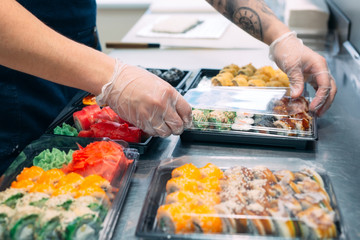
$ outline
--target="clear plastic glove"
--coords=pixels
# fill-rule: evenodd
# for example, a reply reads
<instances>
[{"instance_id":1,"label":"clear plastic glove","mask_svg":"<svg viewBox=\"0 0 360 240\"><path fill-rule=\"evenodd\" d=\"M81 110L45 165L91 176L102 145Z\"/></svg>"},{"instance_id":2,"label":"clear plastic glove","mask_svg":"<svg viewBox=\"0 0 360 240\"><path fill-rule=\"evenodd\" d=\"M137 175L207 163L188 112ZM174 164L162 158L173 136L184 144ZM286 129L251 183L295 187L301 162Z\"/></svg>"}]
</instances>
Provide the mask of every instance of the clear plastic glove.
<instances>
[{"instance_id":1,"label":"clear plastic glove","mask_svg":"<svg viewBox=\"0 0 360 240\"><path fill-rule=\"evenodd\" d=\"M177 135L182 133L184 129L191 126L191 107L177 91L168 83L144 69L138 67L125 64L118 60L116 60L114 72L112 77L109 82L102 87L102 92L96 99L99 105L107 104L123 119L133 124L152 136L158 136L165 137L175 133Z\"/></svg>"},{"instance_id":2,"label":"clear plastic glove","mask_svg":"<svg viewBox=\"0 0 360 240\"><path fill-rule=\"evenodd\" d=\"M325 58L304 45L302 41L297 36L295 32L289 32L276 39L270 46L269 56L271 60L275 61L279 68L287 74L289 78L291 91L291 97L295 98L300 96L304 89L304 83L308 82L313 86L316 91L316 94L310 105L310 111L316 113L319 117L328 109L329 109L335 97L337 90L335 82L328 69Z\"/></svg>"}]
</instances>

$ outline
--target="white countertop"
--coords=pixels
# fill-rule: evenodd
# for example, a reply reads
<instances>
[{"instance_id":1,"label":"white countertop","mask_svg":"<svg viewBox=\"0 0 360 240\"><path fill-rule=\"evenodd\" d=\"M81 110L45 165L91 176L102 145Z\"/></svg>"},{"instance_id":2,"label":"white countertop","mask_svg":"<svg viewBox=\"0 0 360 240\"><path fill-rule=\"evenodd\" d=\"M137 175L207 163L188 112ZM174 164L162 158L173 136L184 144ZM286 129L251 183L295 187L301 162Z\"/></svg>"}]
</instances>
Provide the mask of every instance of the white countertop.
<instances>
[{"instance_id":1,"label":"white countertop","mask_svg":"<svg viewBox=\"0 0 360 240\"><path fill-rule=\"evenodd\" d=\"M216 39L193 38L189 39L184 38L148 37L138 36L137 33L149 24L153 23L163 16L168 14L158 13L146 13L141 18L125 36L122 40L124 42L152 43L160 43L161 45L183 47L221 48L228 49L263 49L268 47L267 45L256 39L251 36L243 30L231 23L224 33L220 38ZM220 15L222 17L219 13L188 13L187 16L195 16L200 18L202 16L207 17L212 15L216 16ZM184 15L186 13L171 13L174 14L180 14Z\"/></svg>"}]
</instances>

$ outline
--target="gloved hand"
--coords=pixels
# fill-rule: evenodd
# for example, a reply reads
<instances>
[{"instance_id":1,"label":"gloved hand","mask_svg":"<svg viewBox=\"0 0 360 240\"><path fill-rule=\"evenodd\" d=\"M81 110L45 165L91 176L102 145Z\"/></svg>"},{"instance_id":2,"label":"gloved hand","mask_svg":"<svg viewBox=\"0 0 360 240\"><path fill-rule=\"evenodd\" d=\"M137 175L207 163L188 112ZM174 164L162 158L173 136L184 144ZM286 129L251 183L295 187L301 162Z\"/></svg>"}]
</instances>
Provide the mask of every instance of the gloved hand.
<instances>
[{"instance_id":1,"label":"gloved hand","mask_svg":"<svg viewBox=\"0 0 360 240\"><path fill-rule=\"evenodd\" d=\"M134 66L128 65L116 59L115 69L112 77L109 82L102 87L102 92L96 99L99 105L107 104L123 119L133 124L152 136L158 136L165 137L171 134L181 134L184 129L191 126L191 107L177 91L168 83L144 69Z\"/></svg>"},{"instance_id":2,"label":"gloved hand","mask_svg":"<svg viewBox=\"0 0 360 240\"><path fill-rule=\"evenodd\" d=\"M295 98L300 96L304 89L304 83L308 82L313 86L316 91L316 94L310 105L310 110L320 116L330 107L334 99L337 90L335 82L328 69L326 61L323 57L306 46L303 43L297 36L295 32L287 32L270 44L270 49L269 56L271 60L275 61L278 67L288 75L290 83L291 93L291 97Z\"/></svg>"}]
</instances>

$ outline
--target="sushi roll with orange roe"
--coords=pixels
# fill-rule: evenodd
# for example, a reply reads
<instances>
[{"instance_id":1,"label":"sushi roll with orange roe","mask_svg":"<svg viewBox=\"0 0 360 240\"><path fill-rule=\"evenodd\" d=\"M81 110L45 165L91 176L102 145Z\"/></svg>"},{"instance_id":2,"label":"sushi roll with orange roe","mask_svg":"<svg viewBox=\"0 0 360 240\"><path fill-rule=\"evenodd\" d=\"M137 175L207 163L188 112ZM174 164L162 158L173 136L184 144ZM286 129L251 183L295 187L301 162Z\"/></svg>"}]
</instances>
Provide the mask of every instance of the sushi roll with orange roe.
<instances>
[{"instance_id":1,"label":"sushi roll with orange roe","mask_svg":"<svg viewBox=\"0 0 360 240\"><path fill-rule=\"evenodd\" d=\"M56 188L62 187L62 186L66 185L70 185L74 187L76 187L80 185L84 180L84 177L83 177L79 174L72 172L68 174L61 177L57 184L56 183Z\"/></svg>"},{"instance_id":2,"label":"sushi roll with orange roe","mask_svg":"<svg viewBox=\"0 0 360 240\"><path fill-rule=\"evenodd\" d=\"M192 179L191 179L184 177L175 177L177 178L172 178L167 182L166 186L166 190L168 194L173 192L182 190L185 191L195 192L199 190L199 181Z\"/></svg>"},{"instance_id":3,"label":"sushi roll with orange roe","mask_svg":"<svg viewBox=\"0 0 360 240\"><path fill-rule=\"evenodd\" d=\"M217 212L213 206L202 205L195 208L191 211L191 216L192 222L195 228L195 232L206 233L221 233L223 230L221 218L219 217Z\"/></svg>"},{"instance_id":4,"label":"sushi roll with orange roe","mask_svg":"<svg viewBox=\"0 0 360 240\"><path fill-rule=\"evenodd\" d=\"M184 177L192 179L199 179L202 177L200 171L194 164L190 163L186 164L185 164L177 168L175 168L172 172L172 178L180 177Z\"/></svg>"},{"instance_id":5,"label":"sushi roll with orange roe","mask_svg":"<svg viewBox=\"0 0 360 240\"><path fill-rule=\"evenodd\" d=\"M58 169L51 169L46 171L45 171L36 182L36 183L43 184L50 184L55 185L59 182L61 178L65 176L65 174L62 170Z\"/></svg>"},{"instance_id":6,"label":"sushi roll with orange roe","mask_svg":"<svg viewBox=\"0 0 360 240\"><path fill-rule=\"evenodd\" d=\"M92 185L94 186L80 187L78 188L75 195L75 198L77 198L85 196L90 196L94 197L99 200L104 202L106 204L110 204L110 200L104 190L98 186L96 186Z\"/></svg>"},{"instance_id":7,"label":"sushi roll with orange roe","mask_svg":"<svg viewBox=\"0 0 360 240\"><path fill-rule=\"evenodd\" d=\"M55 188L52 184L46 183L36 183L30 190L29 188L29 193L45 193L50 195L54 192Z\"/></svg>"},{"instance_id":8,"label":"sushi roll with orange roe","mask_svg":"<svg viewBox=\"0 0 360 240\"><path fill-rule=\"evenodd\" d=\"M166 197L165 204L180 203L184 204L188 204L189 206L198 205L199 203L199 201L195 193L188 191L178 191L170 193Z\"/></svg>"},{"instance_id":9,"label":"sushi roll with orange roe","mask_svg":"<svg viewBox=\"0 0 360 240\"><path fill-rule=\"evenodd\" d=\"M215 177L219 179L222 179L224 176L224 174L222 170L214 164L210 163L209 163L204 166L205 167L199 168L201 175L203 178L208 177Z\"/></svg>"},{"instance_id":10,"label":"sushi roll with orange roe","mask_svg":"<svg viewBox=\"0 0 360 240\"><path fill-rule=\"evenodd\" d=\"M24 168L21 173L16 177L17 181L26 180L37 181L45 171L41 168L36 166L33 166L29 168Z\"/></svg>"},{"instance_id":11,"label":"sushi roll with orange roe","mask_svg":"<svg viewBox=\"0 0 360 240\"><path fill-rule=\"evenodd\" d=\"M163 205L159 207L156 216L159 228L164 232L177 234L192 233L194 230L194 225L193 225L191 216L189 213L191 209L184 204L180 203L169 204Z\"/></svg>"},{"instance_id":12,"label":"sushi roll with orange roe","mask_svg":"<svg viewBox=\"0 0 360 240\"><path fill-rule=\"evenodd\" d=\"M11 187L11 188L15 188L24 189L28 191L30 189L35 185L35 182L32 181L28 179L23 179L25 180L16 181L12 182Z\"/></svg>"},{"instance_id":13,"label":"sushi roll with orange roe","mask_svg":"<svg viewBox=\"0 0 360 240\"><path fill-rule=\"evenodd\" d=\"M219 179L215 177L207 177L200 180L199 179L199 183L200 189L205 190L214 191L218 192L221 191L221 184Z\"/></svg>"},{"instance_id":14,"label":"sushi roll with orange roe","mask_svg":"<svg viewBox=\"0 0 360 240\"><path fill-rule=\"evenodd\" d=\"M84 178L83 182L80 185L81 188L88 186L94 185L95 186L101 187L102 189L107 190L111 188L109 181L99 175L93 174L94 175L90 175Z\"/></svg>"},{"instance_id":15,"label":"sushi roll with orange roe","mask_svg":"<svg viewBox=\"0 0 360 240\"><path fill-rule=\"evenodd\" d=\"M53 197L61 195L69 195L73 197L77 194L77 190L76 189L73 185L69 184L67 185L63 185L54 189L51 196Z\"/></svg>"},{"instance_id":16,"label":"sushi roll with orange roe","mask_svg":"<svg viewBox=\"0 0 360 240\"><path fill-rule=\"evenodd\" d=\"M198 200L198 202L202 205L206 205L213 206L220 203L221 201L221 199L218 193L214 191L208 190L201 190L197 192L196 193L195 195Z\"/></svg>"}]
</instances>

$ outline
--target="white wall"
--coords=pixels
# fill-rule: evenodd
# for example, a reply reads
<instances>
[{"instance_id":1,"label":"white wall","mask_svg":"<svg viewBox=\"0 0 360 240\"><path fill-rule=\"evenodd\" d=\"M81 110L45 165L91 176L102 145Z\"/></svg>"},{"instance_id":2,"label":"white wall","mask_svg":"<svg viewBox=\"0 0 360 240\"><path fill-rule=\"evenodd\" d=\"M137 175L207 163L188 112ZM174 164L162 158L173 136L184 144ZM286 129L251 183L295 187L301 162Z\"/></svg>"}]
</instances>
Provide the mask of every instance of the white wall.
<instances>
[{"instance_id":1,"label":"white wall","mask_svg":"<svg viewBox=\"0 0 360 240\"><path fill-rule=\"evenodd\" d=\"M119 42L132 27L140 18L145 12L148 8L124 8L118 7L116 8L98 8L97 15L97 26L101 44L102 48L105 53L109 53L112 49L105 49L105 42Z\"/></svg>"}]
</instances>

